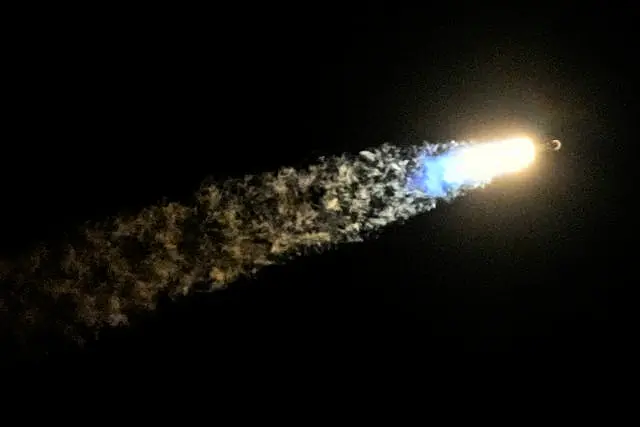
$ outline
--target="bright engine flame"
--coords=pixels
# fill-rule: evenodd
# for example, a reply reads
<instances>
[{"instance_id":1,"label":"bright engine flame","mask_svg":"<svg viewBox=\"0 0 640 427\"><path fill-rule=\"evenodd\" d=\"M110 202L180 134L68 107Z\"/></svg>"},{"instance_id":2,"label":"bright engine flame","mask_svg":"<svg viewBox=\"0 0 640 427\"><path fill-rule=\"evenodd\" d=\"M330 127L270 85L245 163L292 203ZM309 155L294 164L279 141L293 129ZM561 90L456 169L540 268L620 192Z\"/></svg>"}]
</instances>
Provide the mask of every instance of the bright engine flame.
<instances>
[{"instance_id":1,"label":"bright engine flame","mask_svg":"<svg viewBox=\"0 0 640 427\"><path fill-rule=\"evenodd\" d=\"M490 182L494 178L500 175L519 171L529 166L535 160L535 146L532 140L528 138L515 138L506 140L461 147L451 152L448 165L445 169L444 181L450 184L456 184Z\"/></svg>"}]
</instances>

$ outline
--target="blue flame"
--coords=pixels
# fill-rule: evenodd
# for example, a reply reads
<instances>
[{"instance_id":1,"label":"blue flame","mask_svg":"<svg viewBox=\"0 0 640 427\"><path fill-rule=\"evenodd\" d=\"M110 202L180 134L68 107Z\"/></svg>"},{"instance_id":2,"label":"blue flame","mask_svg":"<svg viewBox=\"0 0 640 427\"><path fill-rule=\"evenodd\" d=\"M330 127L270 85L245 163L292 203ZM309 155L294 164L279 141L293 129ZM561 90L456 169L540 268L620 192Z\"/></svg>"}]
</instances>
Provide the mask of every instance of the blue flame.
<instances>
[{"instance_id":1,"label":"blue flame","mask_svg":"<svg viewBox=\"0 0 640 427\"><path fill-rule=\"evenodd\" d=\"M429 154L425 153L420 156L418 162L418 167L410 177L409 184L410 189L419 191L428 196L435 197L445 197L456 194L456 192L464 187L470 188L480 186L491 181L485 177L480 177L465 173L465 169L467 165L469 150L469 146L461 145L452 147L447 151L441 154Z\"/></svg>"},{"instance_id":2,"label":"blue flame","mask_svg":"<svg viewBox=\"0 0 640 427\"><path fill-rule=\"evenodd\" d=\"M412 190L417 190L431 196L437 197L441 197L445 195L447 191L445 187L444 176L444 162L443 155L437 156L422 155L418 160L419 166L409 178L409 188Z\"/></svg>"},{"instance_id":3,"label":"blue flame","mask_svg":"<svg viewBox=\"0 0 640 427\"><path fill-rule=\"evenodd\" d=\"M419 191L430 197L445 197L456 194L462 188L475 188L491 182L493 178L506 173L516 172L528 166L535 158L535 146L530 138L513 138L507 140L476 144L458 144L453 141L448 151L438 155L434 150L425 150L418 158L418 165L415 171L409 176L409 190Z\"/></svg>"}]
</instances>

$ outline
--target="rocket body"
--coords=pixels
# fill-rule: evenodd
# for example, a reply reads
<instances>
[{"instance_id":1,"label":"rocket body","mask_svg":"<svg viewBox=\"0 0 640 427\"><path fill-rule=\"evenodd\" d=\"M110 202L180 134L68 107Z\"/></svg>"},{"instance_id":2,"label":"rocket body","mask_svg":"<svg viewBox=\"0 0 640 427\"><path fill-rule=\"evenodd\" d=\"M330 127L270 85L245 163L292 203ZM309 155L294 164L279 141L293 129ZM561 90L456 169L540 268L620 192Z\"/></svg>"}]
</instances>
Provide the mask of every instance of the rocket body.
<instances>
[{"instance_id":1,"label":"rocket body","mask_svg":"<svg viewBox=\"0 0 640 427\"><path fill-rule=\"evenodd\" d=\"M549 151L559 151L562 146L561 141L556 139L555 139L545 142L544 145L545 149Z\"/></svg>"}]
</instances>

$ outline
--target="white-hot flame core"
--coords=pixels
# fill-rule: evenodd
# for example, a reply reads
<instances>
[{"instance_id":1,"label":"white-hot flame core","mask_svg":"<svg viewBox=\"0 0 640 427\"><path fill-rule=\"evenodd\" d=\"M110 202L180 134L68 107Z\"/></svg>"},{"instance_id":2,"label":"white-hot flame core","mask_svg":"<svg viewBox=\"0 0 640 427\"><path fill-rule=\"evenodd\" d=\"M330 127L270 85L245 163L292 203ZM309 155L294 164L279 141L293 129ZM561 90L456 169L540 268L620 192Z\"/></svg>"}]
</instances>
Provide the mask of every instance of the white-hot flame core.
<instances>
[{"instance_id":1,"label":"white-hot flame core","mask_svg":"<svg viewBox=\"0 0 640 427\"><path fill-rule=\"evenodd\" d=\"M444 181L450 184L479 183L486 183L498 176L519 171L529 166L535 160L535 147L533 141L528 138L516 138L506 140L459 147L448 154L448 160L444 172Z\"/></svg>"}]
</instances>

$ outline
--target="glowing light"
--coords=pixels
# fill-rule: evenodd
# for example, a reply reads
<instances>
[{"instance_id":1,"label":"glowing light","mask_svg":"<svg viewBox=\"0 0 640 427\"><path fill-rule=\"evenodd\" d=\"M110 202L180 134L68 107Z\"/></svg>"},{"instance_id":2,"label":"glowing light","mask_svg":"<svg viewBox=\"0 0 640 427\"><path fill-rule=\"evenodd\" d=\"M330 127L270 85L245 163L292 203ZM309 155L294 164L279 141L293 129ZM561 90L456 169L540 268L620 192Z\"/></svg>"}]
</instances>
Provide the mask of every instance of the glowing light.
<instances>
[{"instance_id":1,"label":"glowing light","mask_svg":"<svg viewBox=\"0 0 640 427\"><path fill-rule=\"evenodd\" d=\"M536 148L532 140L528 138L513 138L505 140L490 142L455 145L444 153L437 155L424 155L420 161L421 165L410 178L410 186L431 196L444 197L462 187L477 187L491 182L495 177L509 173L517 172L526 168L535 160Z\"/></svg>"},{"instance_id":2,"label":"glowing light","mask_svg":"<svg viewBox=\"0 0 640 427\"><path fill-rule=\"evenodd\" d=\"M450 184L457 183L488 182L497 176L522 170L529 166L535 159L535 147L533 141L527 138L518 138L461 147L450 153L450 161L445 169L443 179Z\"/></svg>"}]
</instances>

